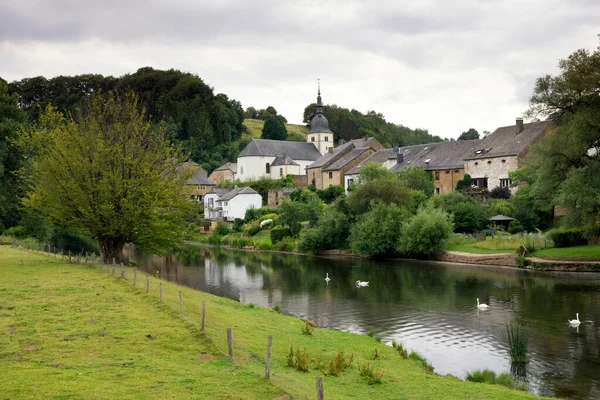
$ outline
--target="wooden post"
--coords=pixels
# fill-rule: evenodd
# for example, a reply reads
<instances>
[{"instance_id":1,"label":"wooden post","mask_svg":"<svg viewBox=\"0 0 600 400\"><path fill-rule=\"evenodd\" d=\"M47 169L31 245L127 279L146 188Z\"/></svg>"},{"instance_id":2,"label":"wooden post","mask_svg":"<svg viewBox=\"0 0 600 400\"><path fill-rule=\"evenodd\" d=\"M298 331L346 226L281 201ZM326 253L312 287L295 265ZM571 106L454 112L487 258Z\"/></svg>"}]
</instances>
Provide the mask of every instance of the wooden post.
<instances>
[{"instance_id":1,"label":"wooden post","mask_svg":"<svg viewBox=\"0 0 600 400\"><path fill-rule=\"evenodd\" d=\"M204 300L202 303L202 316L201 325L201 329L202 333L204 331L205 321L205 312L206 304Z\"/></svg>"},{"instance_id":2,"label":"wooden post","mask_svg":"<svg viewBox=\"0 0 600 400\"><path fill-rule=\"evenodd\" d=\"M148 271L146 271L146 293L150 292L149 291L149 278Z\"/></svg>"},{"instance_id":3,"label":"wooden post","mask_svg":"<svg viewBox=\"0 0 600 400\"><path fill-rule=\"evenodd\" d=\"M160 294L160 301L163 302L163 296L162 283L161 281L159 286Z\"/></svg>"},{"instance_id":4,"label":"wooden post","mask_svg":"<svg viewBox=\"0 0 600 400\"><path fill-rule=\"evenodd\" d=\"M136 286L137 273L137 269L135 266L133 271L134 273L133 281L133 285Z\"/></svg>"},{"instance_id":5,"label":"wooden post","mask_svg":"<svg viewBox=\"0 0 600 400\"><path fill-rule=\"evenodd\" d=\"M229 357L232 361L233 359L233 350L232 346L233 342L232 333L232 328L227 328L227 333L228 351Z\"/></svg>"},{"instance_id":6,"label":"wooden post","mask_svg":"<svg viewBox=\"0 0 600 400\"><path fill-rule=\"evenodd\" d=\"M70 264L71 261L71 252L69 249L68 254L68 258Z\"/></svg>"},{"instance_id":7,"label":"wooden post","mask_svg":"<svg viewBox=\"0 0 600 400\"><path fill-rule=\"evenodd\" d=\"M268 336L268 342L266 358L266 370L265 375L268 380L270 377L270 366L271 356L272 340L272 336Z\"/></svg>"},{"instance_id":8,"label":"wooden post","mask_svg":"<svg viewBox=\"0 0 600 400\"><path fill-rule=\"evenodd\" d=\"M180 314L183 314L182 301L182 293L180 289L179 293L180 305Z\"/></svg>"},{"instance_id":9,"label":"wooden post","mask_svg":"<svg viewBox=\"0 0 600 400\"><path fill-rule=\"evenodd\" d=\"M124 277L125 272L123 263L120 263L121 267L121 278L125 278Z\"/></svg>"},{"instance_id":10,"label":"wooden post","mask_svg":"<svg viewBox=\"0 0 600 400\"><path fill-rule=\"evenodd\" d=\"M316 381L317 399L319 400L323 400L324 398L324 393L323 386L322 377L318 376L316 377Z\"/></svg>"}]
</instances>

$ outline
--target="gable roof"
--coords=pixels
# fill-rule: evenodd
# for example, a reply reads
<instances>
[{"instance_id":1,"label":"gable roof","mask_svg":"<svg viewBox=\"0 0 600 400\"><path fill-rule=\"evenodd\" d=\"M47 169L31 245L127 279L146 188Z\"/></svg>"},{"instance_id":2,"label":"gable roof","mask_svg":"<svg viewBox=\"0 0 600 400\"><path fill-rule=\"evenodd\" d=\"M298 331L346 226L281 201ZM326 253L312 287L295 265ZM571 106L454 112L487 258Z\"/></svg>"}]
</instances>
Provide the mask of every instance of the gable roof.
<instances>
[{"instance_id":1,"label":"gable roof","mask_svg":"<svg viewBox=\"0 0 600 400\"><path fill-rule=\"evenodd\" d=\"M516 156L520 154L545 133L557 127L553 121L541 121L539 122L528 123L523 125L523 131L516 133L516 125L507 126L498 128L486 137L482 139L480 145L470 153L465 156L464 160L469 160L489 158L505 156Z\"/></svg>"},{"instance_id":2,"label":"gable roof","mask_svg":"<svg viewBox=\"0 0 600 400\"><path fill-rule=\"evenodd\" d=\"M252 139L248 145L241 152L238 157L255 156L276 156L286 154L294 160L302 160L315 161L322 155L313 143L297 142L284 141L260 139Z\"/></svg>"},{"instance_id":3,"label":"gable roof","mask_svg":"<svg viewBox=\"0 0 600 400\"><path fill-rule=\"evenodd\" d=\"M223 165L215 169L214 171L226 170L230 170L235 173L237 172L237 163L234 163L228 162Z\"/></svg>"},{"instance_id":4,"label":"gable roof","mask_svg":"<svg viewBox=\"0 0 600 400\"><path fill-rule=\"evenodd\" d=\"M204 177L200 172L196 172L191 178L187 180L187 184L192 185L216 186L216 183Z\"/></svg>"},{"instance_id":5,"label":"gable roof","mask_svg":"<svg viewBox=\"0 0 600 400\"><path fill-rule=\"evenodd\" d=\"M392 149L382 149L377 151L370 156L364 160L360 162L354 167L345 174L350 175L358 174L361 167L366 164L370 162L374 162L378 164L382 164L390 159L395 159L397 153Z\"/></svg>"},{"instance_id":6,"label":"gable roof","mask_svg":"<svg viewBox=\"0 0 600 400\"><path fill-rule=\"evenodd\" d=\"M279 166L288 165L299 166L299 164L297 163L286 154L284 155L278 155L275 159L271 164L271 166Z\"/></svg>"},{"instance_id":7,"label":"gable roof","mask_svg":"<svg viewBox=\"0 0 600 400\"><path fill-rule=\"evenodd\" d=\"M341 157L347 152L355 148L368 148L370 147L376 150L383 147L375 138L371 137L367 138L357 139L351 140L332 149L332 153L327 153L321 157L313 163L308 166L307 169L323 167L327 167Z\"/></svg>"},{"instance_id":8,"label":"gable roof","mask_svg":"<svg viewBox=\"0 0 600 400\"><path fill-rule=\"evenodd\" d=\"M364 147L360 148L356 148L349 151L322 170L325 172L328 171L334 171L339 170L354 160L362 154L366 152L372 148L369 147Z\"/></svg>"},{"instance_id":9,"label":"gable roof","mask_svg":"<svg viewBox=\"0 0 600 400\"><path fill-rule=\"evenodd\" d=\"M259 194L255 190L248 186L244 187L238 188L231 190L218 198L217 201L226 201L230 200L239 195L244 194Z\"/></svg>"},{"instance_id":10,"label":"gable roof","mask_svg":"<svg viewBox=\"0 0 600 400\"><path fill-rule=\"evenodd\" d=\"M481 139L475 140L454 141L446 142L441 142L411 146L402 147L398 150L403 156L403 161L390 169L396 172L408 167L421 167L427 170L458 169L464 168L464 158L481 145Z\"/></svg>"},{"instance_id":11,"label":"gable roof","mask_svg":"<svg viewBox=\"0 0 600 400\"><path fill-rule=\"evenodd\" d=\"M229 188L213 188L211 191L207 192L205 196L211 194L215 194L219 197L222 196L231 191L235 189Z\"/></svg>"}]
</instances>

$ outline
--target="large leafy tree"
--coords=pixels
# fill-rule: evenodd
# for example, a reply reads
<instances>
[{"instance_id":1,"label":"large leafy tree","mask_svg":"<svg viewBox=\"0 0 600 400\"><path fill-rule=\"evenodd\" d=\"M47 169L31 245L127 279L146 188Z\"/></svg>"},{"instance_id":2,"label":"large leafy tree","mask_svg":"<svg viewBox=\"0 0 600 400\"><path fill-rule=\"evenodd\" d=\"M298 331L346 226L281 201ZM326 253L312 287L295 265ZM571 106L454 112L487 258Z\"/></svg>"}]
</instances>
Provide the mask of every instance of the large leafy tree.
<instances>
[{"instance_id":1,"label":"large leafy tree","mask_svg":"<svg viewBox=\"0 0 600 400\"><path fill-rule=\"evenodd\" d=\"M479 133L477 130L473 128L469 128L469 130L462 132L460 136L459 135L458 140L470 140L479 139Z\"/></svg>"},{"instance_id":2,"label":"large leafy tree","mask_svg":"<svg viewBox=\"0 0 600 400\"><path fill-rule=\"evenodd\" d=\"M21 167L22 159L20 151L14 144L16 138L19 130L22 129L25 119L25 113L19 108L17 95L9 95L6 83L0 78L0 231L6 228L16 225L19 221L18 200L23 194L23 186L21 180L18 176L18 172Z\"/></svg>"},{"instance_id":3,"label":"large leafy tree","mask_svg":"<svg viewBox=\"0 0 600 400\"><path fill-rule=\"evenodd\" d=\"M287 136L287 131L285 126L281 119L274 117L270 117L266 119L263 127L261 137L263 139L281 140L285 140Z\"/></svg>"},{"instance_id":4,"label":"large leafy tree","mask_svg":"<svg viewBox=\"0 0 600 400\"><path fill-rule=\"evenodd\" d=\"M353 211L355 215L360 215L365 213L377 203L393 204L410 209L412 206L413 197L411 191L404 182L397 179L377 179L358 185L356 189L348 195L347 202L349 208Z\"/></svg>"},{"instance_id":5,"label":"large leafy tree","mask_svg":"<svg viewBox=\"0 0 600 400\"><path fill-rule=\"evenodd\" d=\"M533 184L531 194L537 201L547 205L557 205L568 209L567 222L573 225L588 223L598 223L600 213L600 47L592 52L584 49L578 50L559 62L560 74L556 76L547 75L538 79L530 103L529 115L551 117L559 124L559 128L549 133L530 153L529 164L521 173Z\"/></svg>"},{"instance_id":6,"label":"large leafy tree","mask_svg":"<svg viewBox=\"0 0 600 400\"><path fill-rule=\"evenodd\" d=\"M186 218L191 205L186 194L187 171L181 170L182 154L174 148L162 129L153 130L138 102L137 96L131 93L124 96L111 93L105 96L93 96L76 116L66 117L49 105L42 115L40 122L35 128L23 133L21 140L35 156L31 168L31 188L25 200L25 205L59 224L84 230L98 240L102 258L106 261L121 258L123 244L133 243L150 252L167 251L182 238Z\"/></svg>"}]
</instances>

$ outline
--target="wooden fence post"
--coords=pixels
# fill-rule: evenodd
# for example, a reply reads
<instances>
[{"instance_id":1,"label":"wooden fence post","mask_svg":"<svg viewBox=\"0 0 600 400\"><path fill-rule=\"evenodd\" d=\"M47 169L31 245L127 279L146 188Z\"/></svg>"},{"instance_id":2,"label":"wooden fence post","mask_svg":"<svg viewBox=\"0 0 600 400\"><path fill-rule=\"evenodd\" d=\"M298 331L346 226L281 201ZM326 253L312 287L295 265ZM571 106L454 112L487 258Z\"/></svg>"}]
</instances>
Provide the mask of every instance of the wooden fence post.
<instances>
[{"instance_id":1,"label":"wooden fence post","mask_svg":"<svg viewBox=\"0 0 600 400\"><path fill-rule=\"evenodd\" d=\"M204 332L205 320L205 312L206 304L204 300L202 303L202 316L201 327L201 331Z\"/></svg>"},{"instance_id":2,"label":"wooden fence post","mask_svg":"<svg viewBox=\"0 0 600 400\"><path fill-rule=\"evenodd\" d=\"M323 400L324 398L324 393L323 386L322 377L318 376L316 377L316 381L317 399L319 400Z\"/></svg>"},{"instance_id":3,"label":"wooden fence post","mask_svg":"<svg viewBox=\"0 0 600 400\"><path fill-rule=\"evenodd\" d=\"M133 271L134 273L133 281L133 285L136 286L137 273L137 269L135 266Z\"/></svg>"},{"instance_id":4,"label":"wooden fence post","mask_svg":"<svg viewBox=\"0 0 600 400\"><path fill-rule=\"evenodd\" d=\"M233 359L233 350L232 346L233 342L232 333L232 328L227 328L227 333L228 351L229 357L232 361Z\"/></svg>"},{"instance_id":5,"label":"wooden fence post","mask_svg":"<svg viewBox=\"0 0 600 400\"><path fill-rule=\"evenodd\" d=\"M68 254L68 258L70 264L71 261L71 252L69 249Z\"/></svg>"},{"instance_id":6,"label":"wooden fence post","mask_svg":"<svg viewBox=\"0 0 600 400\"><path fill-rule=\"evenodd\" d=\"M160 300L162 304L163 301L163 294L162 283L161 281L159 286L160 294Z\"/></svg>"},{"instance_id":7,"label":"wooden fence post","mask_svg":"<svg viewBox=\"0 0 600 400\"><path fill-rule=\"evenodd\" d=\"M125 272L123 263L122 262L120 263L121 267L121 278L124 278L124 274Z\"/></svg>"},{"instance_id":8,"label":"wooden fence post","mask_svg":"<svg viewBox=\"0 0 600 400\"><path fill-rule=\"evenodd\" d=\"M268 380L270 377L270 366L271 356L272 340L272 336L268 336L268 342L266 358L266 368L265 375Z\"/></svg>"},{"instance_id":9,"label":"wooden fence post","mask_svg":"<svg viewBox=\"0 0 600 400\"><path fill-rule=\"evenodd\" d=\"M180 305L180 314L183 314L182 297L182 293L180 289L179 293Z\"/></svg>"},{"instance_id":10,"label":"wooden fence post","mask_svg":"<svg viewBox=\"0 0 600 400\"><path fill-rule=\"evenodd\" d=\"M148 271L146 271L146 293L150 292L149 291L149 280Z\"/></svg>"}]
</instances>

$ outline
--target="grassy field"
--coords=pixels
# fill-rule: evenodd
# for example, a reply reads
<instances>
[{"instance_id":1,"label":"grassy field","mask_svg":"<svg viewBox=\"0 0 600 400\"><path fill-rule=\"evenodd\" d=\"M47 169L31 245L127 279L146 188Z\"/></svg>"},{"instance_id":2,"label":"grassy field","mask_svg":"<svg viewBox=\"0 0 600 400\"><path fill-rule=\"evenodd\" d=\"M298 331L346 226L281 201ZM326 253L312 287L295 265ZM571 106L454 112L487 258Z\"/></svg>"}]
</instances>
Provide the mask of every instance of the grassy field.
<instances>
[{"instance_id":1,"label":"grassy field","mask_svg":"<svg viewBox=\"0 0 600 400\"><path fill-rule=\"evenodd\" d=\"M587 245L583 246L578 246L563 248L553 248L541 249L534 252L533 256L547 259L562 260L585 261L600 261L600 245Z\"/></svg>"},{"instance_id":2,"label":"grassy field","mask_svg":"<svg viewBox=\"0 0 600 400\"><path fill-rule=\"evenodd\" d=\"M252 138L258 139L261 135L264 124L264 121L260 120L252 119L245 119L243 123L248 129L252 136ZM302 135L304 138L308 132L308 128L303 125L289 124L285 124L288 134L297 134Z\"/></svg>"},{"instance_id":3,"label":"grassy field","mask_svg":"<svg viewBox=\"0 0 600 400\"><path fill-rule=\"evenodd\" d=\"M133 286L133 269L125 268L125 278L120 278L120 267L113 276L109 269L72 264L48 256L0 245L0 355L3 372L0 376L1 398L89 399L112 398L202 398L269 399L287 395L294 399L315 399L315 377L325 375L315 367L319 364L325 369L340 350L353 355L353 364L338 376L324 376L325 399L529 399L535 396L502 387L461 381L457 378L426 373L419 362L402 358L397 351L366 336L315 328L311 335L303 334L304 321L298 319L162 281L165 302L159 300L159 278L150 275L148 294L145 275L137 273L137 285ZM306 349L310 359L308 372L300 372L286 365L290 346ZM359 373L359 367L368 364L383 374L381 383L370 385ZM264 379L264 365L268 335L273 335L271 380ZM227 358L226 328L233 328L234 362ZM206 331L200 333L201 305L206 301ZM183 314L179 313L179 290L183 296Z\"/></svg>"}]
</instances>

